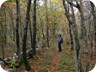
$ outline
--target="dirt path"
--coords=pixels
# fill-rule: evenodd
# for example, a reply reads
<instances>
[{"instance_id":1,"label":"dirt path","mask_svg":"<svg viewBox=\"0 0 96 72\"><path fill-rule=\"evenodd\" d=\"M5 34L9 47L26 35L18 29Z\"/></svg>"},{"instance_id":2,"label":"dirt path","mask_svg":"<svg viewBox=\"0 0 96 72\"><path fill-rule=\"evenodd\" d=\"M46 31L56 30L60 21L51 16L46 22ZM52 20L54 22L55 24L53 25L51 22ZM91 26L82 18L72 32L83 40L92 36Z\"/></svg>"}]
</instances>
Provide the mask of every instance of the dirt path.
<instances>
[{"instance_id":1,"label":"dirt path","mask_svg":"<svg viewBox=\"0 0 96 72\"><path fill-rule=\"evenodd\" d=\"M56 72L57 66L58 66L59 58L58 60L59 54L57 46L55 46L55 52L52 62L51 69L47 72Z\"/></svg>"}]
</instances>

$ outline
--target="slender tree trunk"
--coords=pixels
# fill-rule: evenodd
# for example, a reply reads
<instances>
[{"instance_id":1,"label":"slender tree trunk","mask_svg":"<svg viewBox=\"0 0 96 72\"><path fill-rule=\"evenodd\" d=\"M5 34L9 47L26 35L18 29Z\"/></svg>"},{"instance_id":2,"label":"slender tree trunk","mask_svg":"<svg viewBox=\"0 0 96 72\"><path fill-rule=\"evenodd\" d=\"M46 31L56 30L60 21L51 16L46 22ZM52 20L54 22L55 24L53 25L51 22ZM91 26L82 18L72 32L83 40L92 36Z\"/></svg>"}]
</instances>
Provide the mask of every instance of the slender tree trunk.
<instances>
[{"instance_id":1,"label":"slender tree trunk","mask_svg":"<svg viewBox=\"0 0 96 72\"><path fill-rule=\"evenodd\" d=\"M3 38L4 32L4 28L3 23L2 21L0 27L1 25L1 29L2 27L0 38L2 39L0 40L1 44L0 42L1 48L2 58L3 60L5 55L4 50L4 36ZM1 20L3 21L2 18Z\"/></svg>"},{"instance_id":2,"label":"slender tree trunk","mask_svg":"<svg viewBox=\"0 0 96 72\"><path fill-rule=\"evenodd\" d=\"M88 42L87 29L85 26L84 19L83 8L82 4L83 5L81 0L80 1L80 9L79 9L81 20L81 33L84 44L83 42L85 50L85 61L86 59L85 66L85 72L88 72L89 64L89 56L88 43L86 42Z\"/></svg>"},{"instance_id":3,"label":"slender tree trunk","mask_svg":"<svg viewBox=\"0 0 96 72\"><path fill-rule=\"evenodd\" d=\"M42 30L43 39L45 39L45 37L43 27L42 28L41 26Z\"/></svg>"},{"instance_id":4,"label":"slender tree trunk","mask_svg":"<svg viewBox=\"0 0 96 72\"><path fill-rule=\"evenodd\" d=\"M76 56L75 57L76 62L75 60L76 64L76 68L77 66L76 72L82 72L82 68L81 59L81 49L78 37L78 33L77 30L78 32L77 28L76 23L75 19L76 21L74 13L73 6L71 5L72 16L73 22L74 22L72 26L74 26L72 28L74 37L73 35L73 37L75 41L74 43L75 53ZM74 29L75 29L75 30L74 31Z\"/></svg>"},{"instance_id":5,"label":"slender tree trunk","mask_svg":"<svg viewBox=\"0 0 96 72\"><path fill-rule=\"evenodd\" d=\"M46 43L45 42L45 37L44 33L43 24L40 18L40 20L41 26L40 24L41 28L42 40L42 48L44 48Z\"/></svg>"},{"instance_id":6,"label":"slender tree trunk","mask_svg":"<svg viewBox=\"0 0 96 72\"><path fill-rule=\"evenodd\" d=\"M23 38L23 46L22 44L23 57L24 64L26 68L27 71L28 69L28 72L31 68L27 60L26 47L27 36L28 26L30 19L30 15L29 17L30 13L31 1L32 0L29 0L27 6L26 19L26 23L25 21L26 24L25 25Z\"/></svg>"},{"instance_id":7,"label":"slender tree trunk","mask_svg":"<svg viewBox=\"0 0 96 72\"><path fill-rule=\"evenodd\" d=\"M32 33L31 22L31 21L30 19L29 26L30 33L31 43L31 49L32 47L33 40Z\"/></svg>"},{"instance_id":8,"label":"slender tree trunk","mask_svg":"<svg viewBox=\"0 0 96 72\"><path fill-rule=\"evenodd\" d=\"M43 27L43 23L41 21L41 27L43 38L44 40L45 38Z\"/></svg>"},{"instance_id":9,"label":"slender tree trunk","mask_svg":"<svg viewBox=\"0 0 96 72\"><path fill-rule=\"evenodd\" d=\"M34 0L34 5L33 12L34 10L33 14L34 12L33 17L33 42L32 47L33 45L32 49L33 47L33 55L37 54L36 53L36 30L37 32L36 26L37 22L36 21L36 1L38 0Z\"/></svg>"},{"instance_id":10,"label":"slender tree trunk","mask_svg":"<svg viewBox=\"0 0 96 72\"><path fill-rule=\"evenodd\" d=\"M15 40L15 29L14 24L15 26L14 21L13 12L9 5L8 4L9 13L11 20L11 21L12 32L10 33L12 33L11 37L14 42ZM19 14L19 13L18 12L18 14ZM20 19L20 18L19 17L19 19Z\"/></svg>"},{"instance_id":11,"label":"slender tree trunk","mask_svg":"<svg viewBox=\"0 0 96 72\"><path fill-rule=\"evenodd\" d=\"M48 17L48 11L47 4L47 0L45 1L46 13L46 35L47 41L46 39L48 48L49 46L49 28L48 23L49 25L48 20L49 22Z\"/></svg>"},{"instance_id":12,"label":"slender tree trunk","mask_svg":"<svg viewBox=\"0 0 96 72\"><path fill-rule=\"evenodd\" d=\"M5 55L4 50L4 33L5 31L3 23L3 17L2 19L3 15L4 14L0 14L1 15L1 19L0 24L1 22L0 27L0 44L2 56L2 58L3 60Z\"/></svg>"},{"instance_id":13,"label":"slender tree trunk","mask_svg":"<svg viewBox=\"0 0 96 72\"><path fill-rule=\"evenodd\" d=\"M15 26L14 22L13 18L14 20L12 11L11 9L11 14L12 26L13 31L12 32L12 38L14 42L15 40L15 29L14 24ZM18 30L18 32L19 32L19 31Z\"/></svg>"},{"instance_id":14,"label":"slender tree trunk","mask_svg":"<svg viewBox=\"0 0 96 72\"><path fill-rule=\"evenodd\" d=\"M18 57L20 58L20 45L19 32L19 28L20 20L19 22L20 18L20 5L19 7L20 3L19 5L19 0L16 0L16 5L17 13L16 26L16 40L17 52Z\"/></svg>"},{"instance_id":15,"label":"slender tree trunk","mask_svg":"<svg viewBox=\"0 0 96 72\"><path fill-rule=\"evenodd\" d=\"M5 30L4 35L5 41L4 39L4 44L7 44L7 24L6 19L7 15L6 17L6 11L4 10L3 9L5 17L5 22L4 28Z\"/></svg>"},{"instance_id":16,"label":"slender tree trunk","mask_svg":"<svg viewBox=\"0 0 96 72\"><path fill-rule=\"evenodd\" d=\"M4 45L3 44L1 45L1 49L2 49L2 59L4 59L5 58ZM2 42L3 43L3 42Z\"/></svg>"},{"instance_id":17,"label":"slender tree trunk","mask_svg":"<svg viewBox=\"0 0 96 72\"><path fill-rule=\"evenodd\" d=\"M68 24L69 28L70 38L71 44L71 48L73 51L73 39L71 27L72 21L71 23L70 18L68 14L69 13L66 6L65 0L63 0L63 5L65 9L65 14L69 22Z\"/></svg>"}]
</instances>

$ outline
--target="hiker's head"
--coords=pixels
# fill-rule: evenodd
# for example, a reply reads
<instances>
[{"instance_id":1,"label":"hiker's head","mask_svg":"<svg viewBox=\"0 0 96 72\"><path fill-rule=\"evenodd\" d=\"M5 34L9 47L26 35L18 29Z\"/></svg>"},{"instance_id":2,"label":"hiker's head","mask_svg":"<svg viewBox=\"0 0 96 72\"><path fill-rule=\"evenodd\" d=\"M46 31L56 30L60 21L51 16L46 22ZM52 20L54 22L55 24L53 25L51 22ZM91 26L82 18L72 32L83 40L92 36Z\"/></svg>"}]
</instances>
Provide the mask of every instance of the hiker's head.
<instances>
[{"instance_id":1,"label":"hiker's head","mask_svg":"<svg viewBox=\"0 0 96 72\"><path fill-rule=\"evenodd\" d=\"M61 34L57 35L60 37L61 37Z\"/></svg>"}]
</instances>

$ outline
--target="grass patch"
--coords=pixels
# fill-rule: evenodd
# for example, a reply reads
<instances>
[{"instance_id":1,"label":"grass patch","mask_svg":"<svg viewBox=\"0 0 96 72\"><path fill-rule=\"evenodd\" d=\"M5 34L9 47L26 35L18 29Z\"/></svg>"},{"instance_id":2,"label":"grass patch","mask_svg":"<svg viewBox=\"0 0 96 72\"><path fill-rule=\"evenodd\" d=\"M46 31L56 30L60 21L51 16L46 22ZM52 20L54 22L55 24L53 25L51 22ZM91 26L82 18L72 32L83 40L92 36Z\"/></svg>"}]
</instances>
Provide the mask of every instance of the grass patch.
<instances>
[{"instance_id":1,"label":"grass patch","mask_svg":"<svg viewBox=\"0 0 96 72\"><path fill-rule=\"evenodd\" d=\"M68 53L62 52L61 54L60 52L59 60L58 71L61 72L65 71L68 72L75 72L75 70L74 59L72 55Z\"/></svg>"}]
</instances>

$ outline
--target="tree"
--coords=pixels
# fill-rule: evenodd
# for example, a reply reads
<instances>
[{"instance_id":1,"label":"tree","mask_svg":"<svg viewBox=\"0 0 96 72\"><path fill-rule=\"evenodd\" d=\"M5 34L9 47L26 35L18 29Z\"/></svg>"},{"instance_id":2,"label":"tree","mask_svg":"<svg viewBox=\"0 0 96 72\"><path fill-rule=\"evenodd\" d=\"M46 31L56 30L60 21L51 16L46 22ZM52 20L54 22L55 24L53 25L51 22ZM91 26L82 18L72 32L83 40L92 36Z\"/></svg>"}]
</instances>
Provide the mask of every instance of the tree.
<instances>
[{"instance_id":1,"label":"tree","mask_svg":"<svg viewBox=\"0 0 96 72\"><path fill-rule=\"evenodd\" d=\"M3 18L4 13L3 13L1 14L0 15L0 24L1 22L0 27L0 46L2 53L1 51L2 55L2 59L6 58L5 57L4 46L4 40L5 42L4 38L4 34L5 30L4 29L4 25L3 20L4 22L4 16Z\"/></svg>"},{"instance_id":2,"label":"tree","mask_svg":"<svg viewBox=\"0 0 96 72\"><path fill-rule=\"evenodd\" d=\"M88 52L89 54L88 49L88 42L87 44L88 40L87 32L84 21L84 17L83 10L82 1L80 0L80 4L79 8L78 8L80 12L81 22L81 34L84 41L83 40L84 44L83 42L86 54L85 57L86 61L85 65L86 67L85 68L85 72L87 72L89 67L89 61L88 63L89 59L89 55ZM79 6L79 3L78 4Z\"/></svg>"},{"instance_id":3,"label":"tree","mask_svg":"<svg viewBox=\"0 0 96 72\"><path fill-rule=\"evenodd\" d=\"M30 21L30 10L31 4L31 0L29 0L27 5L26 18L25 24L26 23L25 25L23 38L23 42L22 46L23 56L24 65L25 65L27 71L28 69L28 72L31 68L27 60L26 49L26 47L27 35L28 26Z\"/></svg>"},{"instance_id":4,"label":"tree","mask_svg":"<svg viewBox=\"0 0 96 72\"><path fill-rule=\"evenodd\" d=\"M20 3L19 5L19 0L16 0L16 5L17 13L16 26L16 40L17 52L18 57L20 58L20 40L19 37L20 39L19 35L19 31L20 19L20 5L19 7Z\"/></svg>"},{"instance_id":5,"label":"tree","mask_svg":"<svg viewBox=\"0 0 96 72\"><path fill-rule=\"evenodd\" d=\"M65 10L65 14L69 22L68 24L69 28L70 37L71 43L71 48L73 51L73 38L71 26L72 23L69 17L71 16L68 15L69 11L69 5L67 9L67 7L65 1L63 0L63 5Z\"/></svg>"},{"instance_id":6,"label":"tree","mask_svg":"<svg viewBox=\"0 0 96 72\"><path fill-rule=\"evenodd\" d=\"M70 27L72 31L73 42L74 48L74 55L76 68L76 72L82 72L82 68L81 57L81 49L79 40L78 36L78 32L76 22L75 16L73 8L73 5L71 4L69 4L71 10L71 14L68 10L70 9L66 10L68 9L66 8L65 13L66 11L67 20L68 18L69 23L71 23L71 27ZM66 7L68 7L65 5L67 5L66 2L68 3L69 1L63 0L63 5ZM72 0L70 2L72 3Z\"/></svg>"},{"instance_id":7,"label":"tree","mask_svg":"<svg viewBox=\"0 0 96 72\"><path fill-rule=\"evenodd\" d=\"M95 6L91 1L90 4L91 2L92 12L94 25L94 40L95 44L94 42L95 46L95 55L96 53L96 19L95 21L96 17L96 13Z\"/></svg>"},{"instance_id":8,"label":"tree","mask_svg":"<svg viewBox=\"0 0 96 72\"><path fill-rule=\"evenodd\" d=\"M29 25L30 34L31 42L31 49L32 47L33 40L32 33L32 29L31 24L31 20L30 20ZM29 18L30 19L30 16Z\"/></svg>"},{"instance_id":9,"label":"tree","mask_svg":"<svg viewBox=\"0 0 96 72\"><path fill-rule=\"evenodd\" d=\"M33 13L33 42L32 47L33 45L32 49L33 47L33 55L37 54L36 53L36 30L37 32L36 26L37 22L36 21L36 1L38 0L34 0L34 4Z\"/></svg>"},{"instance_id":10,"label":"tree","mask_svg":"<svg viewBox=\"0 0 96 72\"><path fill-rule=\"evenodd\" d=\"M46 12L46 37L47 41L46 39L48 48L49 46L49 28L48 23L49 25L48 20L49 22L48 17L48 7L47 9L48 3L47 5L48 1L49 0L45 0L45 4Z\"/></svg>"}]
</instances>

